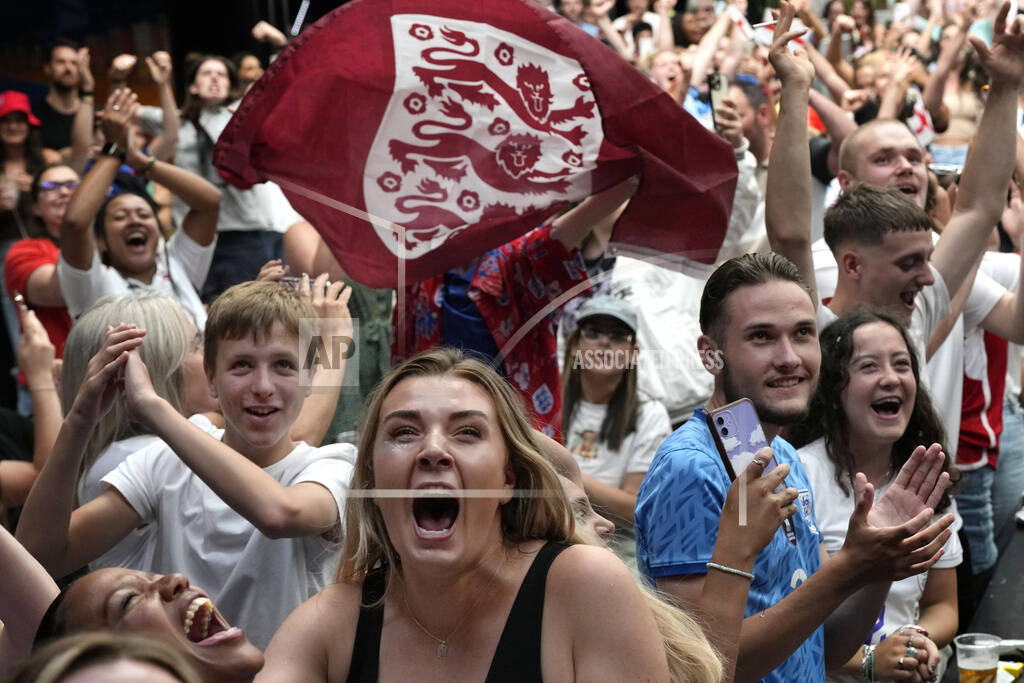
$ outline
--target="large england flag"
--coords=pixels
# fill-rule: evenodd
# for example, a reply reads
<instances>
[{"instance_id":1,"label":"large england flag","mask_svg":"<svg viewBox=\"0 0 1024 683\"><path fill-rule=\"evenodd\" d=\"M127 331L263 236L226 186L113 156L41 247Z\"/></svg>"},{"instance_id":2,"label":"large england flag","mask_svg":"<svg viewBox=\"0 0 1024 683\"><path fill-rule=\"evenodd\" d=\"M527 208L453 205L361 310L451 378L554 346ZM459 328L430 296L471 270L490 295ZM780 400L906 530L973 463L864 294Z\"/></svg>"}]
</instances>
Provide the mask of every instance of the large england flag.
<instances>
[{"instance_id":1,"label":"large england flag","mask_svg":"<svg viewBox=\"0 0 1024 683\"><path fill-rule=\"evenodd\" d=\"M612 241L627 251L673 256L681 265L713 263L726 229L737 172L732 151L637 70L568 21L528 0L356 0L330 13L296 38L252 88L219 140L213 159L227 179L242 187L269 179L279 183L295 208L314 224L346 271L356 279L375 287L391 287L435 275L508 241L538 225L568 205L636 175L640 187L616 226Z\"/></svg>"}]
</instances>

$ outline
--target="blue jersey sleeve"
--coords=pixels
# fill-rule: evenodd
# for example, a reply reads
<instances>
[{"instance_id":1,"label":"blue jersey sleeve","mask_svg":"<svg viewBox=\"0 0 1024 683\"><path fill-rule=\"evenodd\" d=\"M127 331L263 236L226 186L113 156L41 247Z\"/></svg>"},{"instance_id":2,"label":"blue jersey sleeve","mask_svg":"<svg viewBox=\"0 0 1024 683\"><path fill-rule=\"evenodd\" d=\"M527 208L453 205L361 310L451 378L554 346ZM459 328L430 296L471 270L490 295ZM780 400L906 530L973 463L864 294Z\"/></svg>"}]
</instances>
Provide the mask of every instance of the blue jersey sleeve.
<instances>
[{"instance_id":1,"label":"blue jersey sleeve","mask_svg":"<svg viewBox=\"0 0 1024 683\"><path fill-rule=\"evenodd\" d=\"M666 440L658 450L638 493L635 518L638 567L651 579L668 576L706 573L717 536L719 520L730 482L703 419L694 418L685 424Z\"/></svg>"}]
</instances>

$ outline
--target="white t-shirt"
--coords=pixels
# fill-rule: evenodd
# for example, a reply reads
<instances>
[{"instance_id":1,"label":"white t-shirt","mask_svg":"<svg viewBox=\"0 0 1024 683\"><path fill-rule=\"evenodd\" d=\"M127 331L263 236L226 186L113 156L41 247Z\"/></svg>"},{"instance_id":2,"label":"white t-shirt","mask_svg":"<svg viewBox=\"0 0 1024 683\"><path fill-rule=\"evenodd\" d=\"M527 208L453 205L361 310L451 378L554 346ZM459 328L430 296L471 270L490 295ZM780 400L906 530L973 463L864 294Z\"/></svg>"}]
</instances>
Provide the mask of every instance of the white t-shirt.
<instances>
[{"instance_id":1,"label":"white t-shirt","mask_svg":"<svg viewBox=\"0 0 1024 683\"><path fill-rule=\"evenodd\" d=\"M317 536L271 540L261 533L246 519L229 507L162 442L131 455L102 481L118 490L144 521L154 527L152 564L134 568L159 573L183 572L191 582L207 591L230 623L244 628L254 645L264 650L283 620L304 601L333 581L341 546ZM327 488L335 498L340 521L356 454L352 444L333 444L316 449L302 442L289 455L263 470L284 486L313 481Z\"/></svg>"},{"instance_id":2,"label":"white t-shirt","mask_svg":"<svg viewBox=\"0 0 1024 683\"><path fill-rule=\"evenodd\" d=\"M827 456L823 439L819 439L797 450L813 490L814 511L826 550L831 557L842 547L854 506L853 494L844 494L835 481L833 464ZM882 611L870 634L868 643L876 644L901 626L917 623L919 615L919 602L929 574L925 573L893 582ZM963 550L956 532L962 523L956 509L955 499L950 496L950 507L939 514L953 513L956 518L951 536L944 546L944 553L933 569L949 569L959 565L963 558ZM828 681L851 683L862 680L858 675L841 674L828 676ZM888 485L877 490L874 497L877 501L884 493Z\"/></svg>"},{"instance_id":3,"label":"white t-shirt","mask_svg":"<svg viewBox=\"0 0 1024 683\"><path fill-rule=\"evenodd\" d=\"M67 263L61 254L58 260L57 271L69 314L74 321L97 301L105 296L126 294L136 289L152 289L176 298L197 329L205 329L206 313L197 291L202 287L212 262L216 239L207 246L201 246L180 230L169 239L163 251L156 254L156 271L149 285L120 274L116 269L103 265L98 253L94 251L92 263L88 270L80 270Z\"/></svg>"},{"instance_id":4,"label":"white t-shirt","mask_svg":"<svg viewBox=\"0 0 1024 683\"><path fill-rule=\"evenodd\" d=\"M132 454L162 442L159 438L153 435L140 435L112 442L102 451L92 466L78 484L78 505L82 506L98 497L104 492L105 488L101 483L102 478L115 469ZM151 565L153 548L152 535L152 525L146 524L135 529L119 543L102 555L89 563L90 571L110 567L134 568ZM188 420L220 439L224 431L216 428L203 414L196 414Z\"/></svg>"},{"instance_id":5,"label":"white t-shirt","mask_svg":"<svg viewBox=\"0 0 1024 683\"><path fill-rule=\"evenodd\" d=\"M624 438L618 450L611 450L607 444L599 441L600 428L608 409L608 405L594 404L581 400L577 405L570 424L564 427L567 448L574 454L582 472L610 486L620 488L627 474L636 473L646 473L655 453L662 442L671 432L671 426L666 408L659 401L649 400L639 402L636 429Z\"/></svg>"}]
</instances>

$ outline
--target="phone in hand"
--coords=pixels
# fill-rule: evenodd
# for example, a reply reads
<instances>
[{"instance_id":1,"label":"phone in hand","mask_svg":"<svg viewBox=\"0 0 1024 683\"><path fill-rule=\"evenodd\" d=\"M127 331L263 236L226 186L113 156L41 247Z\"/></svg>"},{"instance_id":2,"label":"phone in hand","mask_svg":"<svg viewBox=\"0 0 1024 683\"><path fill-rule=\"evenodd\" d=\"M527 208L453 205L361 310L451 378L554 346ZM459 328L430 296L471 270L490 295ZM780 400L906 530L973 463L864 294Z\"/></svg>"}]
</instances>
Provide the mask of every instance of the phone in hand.
<instances>
[{"instance_id":1,"label":"phone in hand","mask_svg":"<svg viewBox=\"0 0 1024 683\"><path fill-rule=\"evenodd\" d=\"M729 84L727 78L717 70L710 73L707 78L709 94L713 119L714 119L717 126L717 111L721 110L723 105L723 101L728 95Z\"/></svg>"},{"instance_id":2,"label":"phone in hand","mask_svg":"<svg viewBox=\"0 0 1024 683\"><path fill-rule=\"evenodd\" d=\"M743 398L708 412L705 417L726 470L732 480L737 479L737 473L745 471L760 450L769 446L765 436L754 406L748 398ZM797 542L792 520L787 518L783 523L785 533L790 543L795 546ZM775 469L777 464L773 456L762 472L762 476ZM780 490L786 486L784 481L776 490Z\"/></svg>"}]
</instances>

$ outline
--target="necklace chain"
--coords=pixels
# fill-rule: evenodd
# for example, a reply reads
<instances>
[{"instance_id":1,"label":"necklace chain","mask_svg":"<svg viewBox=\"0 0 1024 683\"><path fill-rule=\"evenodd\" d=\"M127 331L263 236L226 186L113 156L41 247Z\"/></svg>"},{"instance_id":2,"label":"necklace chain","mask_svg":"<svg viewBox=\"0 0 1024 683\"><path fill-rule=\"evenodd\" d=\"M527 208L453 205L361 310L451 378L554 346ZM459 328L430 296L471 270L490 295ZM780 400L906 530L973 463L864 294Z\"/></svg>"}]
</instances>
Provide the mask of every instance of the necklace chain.
<instances>
[{"instance_id":1,"label":"necklace chain","mask_svg":"<svg viewBox=\"0 0 1024 683\"><path fill-rule=\"evenodd\" d=\"M474 611L493 584L504 565L507 555L503 552L501 561L483 590L479 593L477 598L445 638L440 638L431 633L414 615L407 600L407 583L403 590L403 600L407 613L417 627L426 635L438 643L436 654L437 658L442 659L448 657L449 647L449 641L452 637L463 625Z\"/></svg>"}]
</instances>

